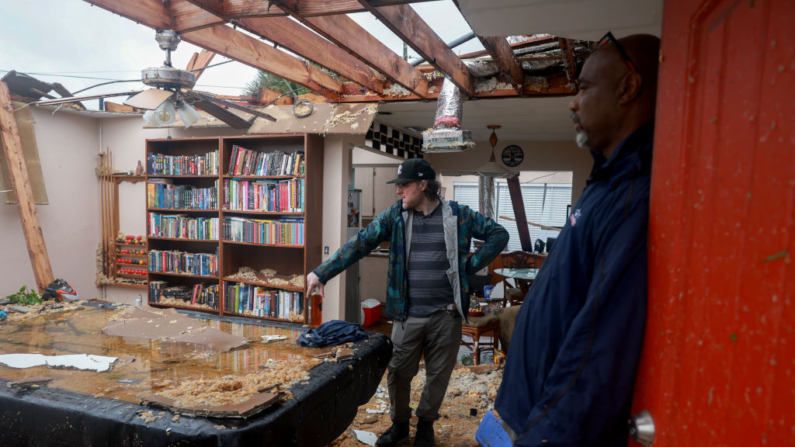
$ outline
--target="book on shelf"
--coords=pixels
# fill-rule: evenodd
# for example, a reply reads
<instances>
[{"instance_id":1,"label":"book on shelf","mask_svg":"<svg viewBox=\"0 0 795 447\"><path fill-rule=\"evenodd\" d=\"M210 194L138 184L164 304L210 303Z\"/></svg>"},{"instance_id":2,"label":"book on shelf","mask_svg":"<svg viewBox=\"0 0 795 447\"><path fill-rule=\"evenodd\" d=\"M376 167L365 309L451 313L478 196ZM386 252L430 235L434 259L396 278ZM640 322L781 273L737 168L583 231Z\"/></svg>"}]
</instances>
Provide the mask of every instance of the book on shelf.
<instances>
[{"instance_id":1,"label":"book on shelf","mask_svg":"<svg viewBox=\"0 0 795 447\"><path fill-rule=\"evenodd\" d=\"M305 170L304 163L304 156L303 152L296 151L292 153L288 153L280 151L264 152L247 149L237 145L233 145L230 157L228 175L233 176L292 176L303 175Z\"/></svg>"},{"instance_id":2,"label":"book on shelf","mask_svg":"<svg viewBox=\"0 0 795 447\"><path fill-rule=\"evenodd\" d=\"M271 289L265 287L246 284L241 284L226 282L226 296L223 310L227 312L257 316L284 319L290 319L291 314L303 315L304 299L303 293Z\"/></svg>"},{"instance_id":3,"label":"book on shelf","mask_svg":"<svg viewBox=\"0 0 795 447\"><path fill-rule=\"evenodd\" d=\"M196 253L174 250L150 250L148 254L149 270L152 273L164 273L183 274L199 276L218 276L218 257L216 249L216 254L202 253Z\"/></svg>"},{"instance_id":4,"label":"book on shelf","mask_svg":"<svg viewBox=\"0 0 795 447\"><path fill-rule=\"evenodd\" d=\"M236 217L224 217L223 226L223 239L228 241L270 245L304 245L304 219L300 217L294 217L284 216L277 220L253 219L234 216Z\"/></svg>"},{"instance_id":5,"label":"book on shelf","mask_svg":"<svg viewBox=\"0 0 795 447\"><path fill-rule=\"evenodd\" d=\"M151 153L147 154L147 169L148 175L218 175L219 171L218 166L218 150L204 154L194 155L170 155L155 153Z\"/></svg>"},{"instance_id":6,"label":"book on shelf","mask_svg":"<svg viewBox=\"0 0 795 447\"><path fill-rule=\"evenodd\" d=\"M165 289L166 283L165 281L149 281L149 302L156 303L160 302L163 290Z\"/></svg>"},{"instance_id":7,"label":"book on shelf","mask_svg":"<svg viewBox=\"0 0 795 447\"><path fill-rule=\"evenodd\" d=\"M214 210L218 209L218 180L215 181L215 186L207 188L199 188L189 185L175 185L170 182L161 183L155 180L171 180L169 179L149 179L147 182L147 189L148 207L153 208L203 210Z\"/></svg>"},{"instance_id":8,"label":"book on shelf","mask_svg":"<svg viewBox=\"0 0 795 447\"><path fill-rule=\"evenodd\" d=\"M305 204L304 195L306 181L302 178L285 180L260 180L254 181L242 179L225 179L223 192L224 196L224 210L280 212L303 212Z\"/></svg>"},{"instance_id":9,"label":"book on shelf","mask_svg":"<svg viewBox=\"0 0 795 447\"><path fill-rule=\"evenodd\" d=\"M149 237L171 238L201 240L218 240L219 228L219 221L218 217L190 217L185 214L164 214L149 212Z\"/></svg>"}]
</instances>

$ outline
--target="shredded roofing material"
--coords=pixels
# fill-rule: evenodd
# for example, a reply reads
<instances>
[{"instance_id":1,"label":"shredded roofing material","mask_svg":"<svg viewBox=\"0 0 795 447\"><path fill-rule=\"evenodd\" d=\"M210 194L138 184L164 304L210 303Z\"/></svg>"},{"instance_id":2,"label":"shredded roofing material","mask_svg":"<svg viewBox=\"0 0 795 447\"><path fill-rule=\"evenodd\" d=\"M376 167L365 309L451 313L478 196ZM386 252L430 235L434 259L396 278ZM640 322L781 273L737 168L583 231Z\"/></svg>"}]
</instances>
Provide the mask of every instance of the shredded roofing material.
<instances>
[{"instance_id":1,"label":"shredded roofing material","mask_svg":"<svg viewBox=\"0 0 795 447\"><path fill-rule=\"evenodd\" d=\"M308 379L308 370L322 362L316 359L307 358L303 359L268 360L265 370L239 377L229 376L218 379L197 379L182 382L176 387L158 392L157 394L174 399L174 406L185 407L215 407L223 405L240 403L259 393L263 390L276 385L280 385L287 389L292 385L302 380Z\"/></svg>"}]
</instances>

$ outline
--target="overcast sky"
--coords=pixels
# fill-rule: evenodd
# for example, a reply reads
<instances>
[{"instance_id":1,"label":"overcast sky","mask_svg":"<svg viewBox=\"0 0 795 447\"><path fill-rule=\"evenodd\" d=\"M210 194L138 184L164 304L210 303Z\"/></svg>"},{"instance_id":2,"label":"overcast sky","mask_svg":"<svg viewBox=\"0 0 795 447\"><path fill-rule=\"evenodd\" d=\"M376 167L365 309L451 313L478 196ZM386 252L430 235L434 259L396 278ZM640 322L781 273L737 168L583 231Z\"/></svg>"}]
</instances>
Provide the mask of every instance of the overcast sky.
<instances>
[{"instance_id":1,"label":"overcast sky","mask_svg":"<svg viewBox=\"0 0 795 447\"><path fill-rule=\"evenodd\" d=\"M46 82L59 82L72 92L109 80L140 78L140 69L162 65L164 54L155 42L155 30L79 0L30 0L22 1L0 0L0 71L0 78L10 69L26 73ZM470 32L469 27L451 0L443 0L416 4L412 6L444 41L448 42ZM245 84L254 78L256 70L237 61L205 71L195 89L229 95L240 95ZM402 55L403 43L368 12L349 15L394 51ZM185 68L193 53L202 49L183 41L172 55L172 62L175 67ZM85 94L132 90L144 88L142 83L120 83L88 90ZM453 50L458 54L480 50L483 46L475 39ZM224 62L225 57L217 55L212 63ZM79 79L65 76L94 77L103 79ZM95 109L97 102L92 101L86 105ZM417 54L409 48L409 60Z\"/></svg>"}]
</instances>

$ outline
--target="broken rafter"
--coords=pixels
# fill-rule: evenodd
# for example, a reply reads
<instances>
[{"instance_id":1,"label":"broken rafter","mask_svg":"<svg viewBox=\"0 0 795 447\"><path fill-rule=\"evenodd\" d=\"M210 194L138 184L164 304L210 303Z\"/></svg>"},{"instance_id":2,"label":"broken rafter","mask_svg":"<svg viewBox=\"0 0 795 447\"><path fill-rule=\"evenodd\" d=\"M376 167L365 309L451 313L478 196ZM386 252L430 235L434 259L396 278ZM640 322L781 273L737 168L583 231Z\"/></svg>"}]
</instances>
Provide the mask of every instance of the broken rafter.
<instances>
[{"instance_id":1,"label":"broken rafter","mask_svg":"<svg viewBox=\"0 0 795 447\"><path fill-rule=\"evenodd\" d=\"M576 93L578 89L578 87L576 60L573 53L574 45L572 40L568 39L560 38L559 41L561 53L563 54L564 68L572 90Z\"/></svg>"},{"instance_id":2,"label":"broken rafter","mask_svg":"<svg viewBox=\"0 0 795 447\"><path fill-rule=\"evenodd\" d=\"M342 83L315 67L267 44L225 25L220 25L181 34L182 39L208 50L213 51L250 66L265 71L294 82L333 100L338 100L342 89ZM85 0L88 2L132 20L156 29L166 29L170 26L168 12L160 0Z\"/></svg>"},{"instance_id":3,"label":"broken rafter","mask_svg":"<svg viewBox=\"0 0 795 447\"><path fill-rule=\"evenodd\" d=\"M298 20L311 29L382 73L390 80L402 86L418 96L424 98L428 95L428 82L421 72L400 57L345 14L334 17L305 17L299 14L301 2L297 0L275 0L283 10L288 12Z\"/></svg>"},{"instance_id":4,"label":"broken rafter","mask_svg":"<svg viewBox=\"0 0 795 447\"><path fill-rule=\"evenodd\" d=\"M512 49L505 38L501 37L479 37L482 44L502 71L510 77L511 84L520 96L523 95L522 86L525 76L524 72L515 57Z\"/></svg>"},{"instance_id":5,"label":"broken rafter","mask_svg":"<svg viewBox=\"0 0 795 447\"><path fill-rule=\"evenodd\" d=\"M522 96L564 96L573 94L565 74L561 73L549 78L527 76L522 87ZM415 101L422 99L415 95L406 93L399 95L377 95L371 92L361 92L358 86L353 83L343 83L344 91L340 102L346 103L375 102L392 102ZM476 82L476 92L470 99L507 98L515 98L519 96L514 87L510 85L510 80L507 75L501 74L496 77L497 83L496 88L489 90L478 91L478 82ZM428 99L438 99L444 77L439 77L430 82ZM387 83L385 87L390 91L391 83Z\"/></svg>"},{"instance_id":6,"label":"broken rafter","mask_svg":"<svg viewBox=\"0 0 795 447\"><path fill-rule=\"evenodd\" d=\"M516 43L510 44L509 45L512 51L516 51L522 49L535 46L553 43L557 42L558 37L550 36L546 36ZM489 55L488 51L484 50L468 53L460 56L461 59L468 59L481 57Z\"/></svg>"},{"instance_id":7,"label":"broken rafter","mask_svg":"<svg viewBox=\"0 0 795 447\"><path fill-rule=\"evenodd\" d=\"M215 56L215 52L203 49L200 54L194 52L194 58L192 58L187 68L188 71L192 71L194 74L197 82L200 77L204 71L203 69L207 67Z\"/></svg>"},{"instance_id":8,"label":"broken rafter","mask_svg":"<svg viewBox=\"0 0 795 447\"><path fill-rule=\"evenodd\" d=\"M18 128L7 84L0 81L0 148L7 164L10 183L17 198L17 206L34 275L39 293L44 293L45 288L52 282L54 278L38 215L33 193L24 156Z\"/></svg>"},{"instance_id":9,"label":"broken rafter","mask_svg":"<svg viewBox=\"0 0 795 447\"><path fill-rule=\"evenodd\" d=\"M462 61L452 50L409 5L385 6L375 7L367 0L359 0L361 4L380 20L391 30L433 66L450 78L453 83L468 95L474 94L474 82L470 72Z\"/></svg>"}]
</instances>

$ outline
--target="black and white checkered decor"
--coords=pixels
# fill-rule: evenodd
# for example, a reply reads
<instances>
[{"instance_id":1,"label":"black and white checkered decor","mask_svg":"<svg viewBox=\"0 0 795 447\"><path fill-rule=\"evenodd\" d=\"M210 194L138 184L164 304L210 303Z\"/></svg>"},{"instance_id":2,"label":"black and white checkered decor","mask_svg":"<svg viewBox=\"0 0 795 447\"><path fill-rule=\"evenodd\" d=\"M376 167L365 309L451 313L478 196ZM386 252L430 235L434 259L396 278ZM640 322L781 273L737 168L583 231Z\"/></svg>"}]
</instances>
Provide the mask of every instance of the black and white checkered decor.
<instances>
[{"instance_id":1,"label":"black and white checkered decor","mask_svg":"<svg viewBox=\"0 0 795 447\"><path fill-rule=\"evenodd\" d=\"M422 144L422 139L401 131L390 126L374 121L367 131L365 145L371 148L406 159L413 158L423 158L423 154L421 150Z\"/></svg>"}]
</instances>

